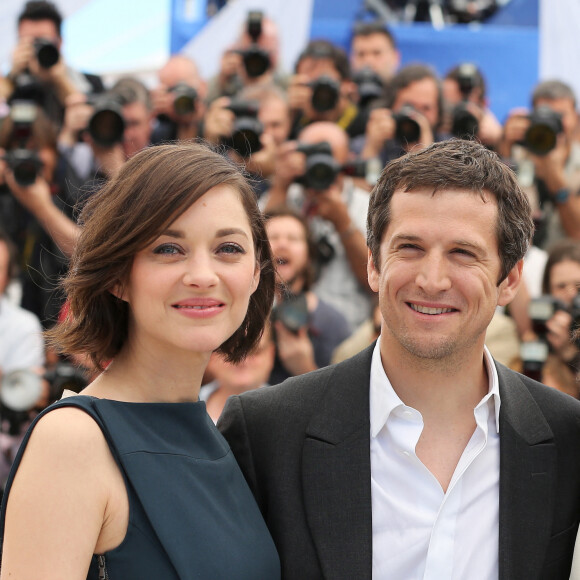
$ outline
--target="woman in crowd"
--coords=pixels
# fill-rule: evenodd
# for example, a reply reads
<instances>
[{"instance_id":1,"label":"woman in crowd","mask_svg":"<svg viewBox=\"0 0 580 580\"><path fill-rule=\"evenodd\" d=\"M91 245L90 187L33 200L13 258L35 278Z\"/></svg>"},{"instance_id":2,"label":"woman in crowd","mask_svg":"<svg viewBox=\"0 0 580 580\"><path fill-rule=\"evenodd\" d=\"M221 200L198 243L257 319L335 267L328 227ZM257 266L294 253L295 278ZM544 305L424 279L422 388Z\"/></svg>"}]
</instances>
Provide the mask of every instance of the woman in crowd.
<instances>
[{"instance_id":1,"label":"woman in crowd","mask_svg":"<svg viewBox=\"0 0 580 580\"><path fill-rule=\"evenodd\" d=\"M287 207L279 207L268 212L266 219L266 229L276 264L277 280L276 305L273 316L276 345L276 361L269 380L269 384L277 384L289 377L305 373L330 364L333 351L340 343L350 335L350 329L345 318L339 311L319 298L311 289L314 279L314 249L310 239L308 224L298 213Z\"/></svg>"},{"instance_id":2,"label":"woman in crowd","mask_svg":"<svg viewBox=\"0 0 580 580\"><path fill-rule=\"evenodd\" d=\"M163 145L144 150L129 160L115 178L89 200L81 215L82 228L65 285L70 305L66 320L51 330L48 337L69 354L88 353L103 372L78 396L64 398L39 416L29 431L15 461L2 506L3 561L0 577L59 579L109 578L138 579L279 579L279 563L275 548L238 466L197 396L210 354L216 349L232 361L240 361L258 342L273 299L274 277L266 234L251 188L239 170L218 154L201 145Z\"/></svg>"},{"instance_id":3,"label":"woman in crowd","mask_svg":"<svg viewBox=\"0 0 580 580\"><path fill-rule=\"evenodd\" d=\"M580 317L580 241L565 238L550 248L542 282L542 292L559 301L559 306L546 324L545 338L550 346L550 353L543 367L542 382L559 389L577 398L579 395L578 378L580 371L580 359L579 338L572 339L573 330L577 330Z\"/></svg>"}]
</instances>

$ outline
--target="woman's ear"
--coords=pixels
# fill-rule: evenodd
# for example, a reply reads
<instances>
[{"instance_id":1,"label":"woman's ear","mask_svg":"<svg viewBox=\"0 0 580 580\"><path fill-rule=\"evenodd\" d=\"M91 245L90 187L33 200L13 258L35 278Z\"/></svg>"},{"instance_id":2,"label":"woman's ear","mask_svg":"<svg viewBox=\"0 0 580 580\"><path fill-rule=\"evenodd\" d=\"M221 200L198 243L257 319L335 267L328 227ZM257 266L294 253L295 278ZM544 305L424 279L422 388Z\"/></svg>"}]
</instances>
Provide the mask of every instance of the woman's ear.
<instances>
[{"instance_id":1,"label":"woman's ear","mask_svg":"<svg viewBox=\"0 0 580 580\"><path fill-rule=\"evenodd\" d=\"M121 300L126 302L127 301L124 297L124 290L123 285L119 282L118 282L114 284L114 285L109 291L112 295Z\"/></svg>"}]
</instances>

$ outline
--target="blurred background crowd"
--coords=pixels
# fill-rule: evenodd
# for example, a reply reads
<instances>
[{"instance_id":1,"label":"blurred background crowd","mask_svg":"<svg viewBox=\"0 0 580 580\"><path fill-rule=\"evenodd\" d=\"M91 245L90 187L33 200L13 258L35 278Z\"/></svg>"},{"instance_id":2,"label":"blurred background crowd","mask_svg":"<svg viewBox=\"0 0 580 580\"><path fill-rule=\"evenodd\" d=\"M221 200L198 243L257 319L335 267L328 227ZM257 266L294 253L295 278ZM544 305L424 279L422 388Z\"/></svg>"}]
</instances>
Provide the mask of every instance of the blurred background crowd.
<instances>
[{"instance_id":1,"label":"blurred background crowd","mask_svg":"<svg viewBox=\"0 0 580 580\"><path fill-rule=\"evenodd\" d=\"M43 342L41 330L59 323L67 304L56 284L66 271L80 226L75 222L79 207L136 152L145 147L177 139L206 139L246 168L265 218L278 272L278 287L272 319L257 350L237 366L213 356L201 394L213 419L217 420L228 396L319 368L357 353L380 333L380 315L367 281L366 216L370 190L385 164L411 149L449 138L479 139L515 170L532 204L537 229L524 266L525 283L510 309L496 311L486 342L496 360L578 398L580 346L571 336L580 321L580 131L575 90L558 78L539 81L530 90L525 108L517 100L501 120L491 109L486 76L478 64L457 54L456 62L441 75L426 59L405 64L393 24L422 22L436 30L462 22L483 25L507 3L494 0L369 0L361 5L361 17L351 22L347 47L321 36L306 37L291 67L283 66L281 56L281 24L264 11L244 8L242 21L222 52L214 74L204 75L203 53L195 58L177 50L151 75L127 74L108 77L71 66L64 56L61 12L56 4L42 1L22 2L13 25L16 35L9 62L0 79L0 450L0 481L6 474L23 429L38 410L60 397L64 388L78 391L92 378L90 364L53 353ZM218 0L207 3L208 17L216 18L226 3Z\"/></svg>"}]
</instances>

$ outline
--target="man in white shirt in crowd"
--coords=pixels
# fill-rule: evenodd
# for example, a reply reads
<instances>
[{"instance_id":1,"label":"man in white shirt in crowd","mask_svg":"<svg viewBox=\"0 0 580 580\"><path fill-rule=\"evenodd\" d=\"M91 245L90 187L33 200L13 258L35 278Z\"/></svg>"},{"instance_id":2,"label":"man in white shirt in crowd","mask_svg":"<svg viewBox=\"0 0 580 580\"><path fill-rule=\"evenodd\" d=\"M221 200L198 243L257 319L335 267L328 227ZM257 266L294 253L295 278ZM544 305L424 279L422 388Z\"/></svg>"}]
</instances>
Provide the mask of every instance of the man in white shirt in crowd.
<instances>
[{"instance_id":1,"label":"man in white shirt in crowd","mask_svg":"<svg viewBox=\"0 0 580 580\"><path fill-rule=\"evenodd\" d=\"M367 219L368 277L371 288L378 293L382 319L380 339L360 354L337 365L287 380L280 385L229 399L218 425L230 444L253 491L279 550L284 578L447 580L471 579L484 580L568 579L580 513L580 402L506 368L492 359L484 344L486 331L497 306L510 303L521 281L522 261L533 233L530 206L513 173L495 154L476 142L453 140L435 144L392 161L384 170L371 195Z\"/></svg>"}]
</instances>

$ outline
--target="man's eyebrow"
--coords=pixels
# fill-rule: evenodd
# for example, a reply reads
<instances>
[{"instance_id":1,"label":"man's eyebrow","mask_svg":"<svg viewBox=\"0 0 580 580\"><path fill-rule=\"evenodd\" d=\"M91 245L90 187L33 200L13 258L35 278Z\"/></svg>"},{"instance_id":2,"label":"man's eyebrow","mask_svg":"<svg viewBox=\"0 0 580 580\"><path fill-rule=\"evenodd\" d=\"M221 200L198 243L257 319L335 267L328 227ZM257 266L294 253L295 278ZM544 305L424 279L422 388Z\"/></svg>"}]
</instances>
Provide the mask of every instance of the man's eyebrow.
<instances>
[{"instance_id":1,"label":"man's eyebrow","mask_svg":"<svg viewBox=\"0 0 580 580\"><path fill-rule=\"evenodd\" d=\"M486 248L480 244L468 240L462 239L456 239L451 241L451 245L454 245L472 249L479 252L485 252ZM423 238L419 236L411 234L405 234L401 233L393 236L392 241L393 243L404 242L421 242Z\"/></svg>"},{"instance_id":2,"label":"man's eyebrow","mask_svg":"<svg viewBox=\"0 0 580 580\"><path fill-rule=\"evenodd\" d=\"M241 235L248 238L248 234L244 229L240 228L224 228L217 231L215 237L219 238L226 237L232 235ZM185 231L173 229L169 229L162 232L162 235L179 239L182 239L186 237Z\"/></svg>"}]
</instances>

